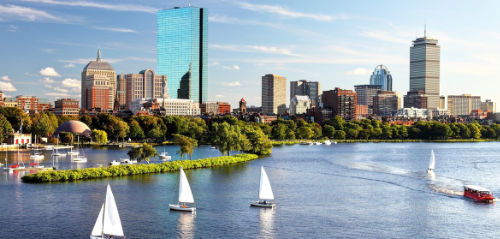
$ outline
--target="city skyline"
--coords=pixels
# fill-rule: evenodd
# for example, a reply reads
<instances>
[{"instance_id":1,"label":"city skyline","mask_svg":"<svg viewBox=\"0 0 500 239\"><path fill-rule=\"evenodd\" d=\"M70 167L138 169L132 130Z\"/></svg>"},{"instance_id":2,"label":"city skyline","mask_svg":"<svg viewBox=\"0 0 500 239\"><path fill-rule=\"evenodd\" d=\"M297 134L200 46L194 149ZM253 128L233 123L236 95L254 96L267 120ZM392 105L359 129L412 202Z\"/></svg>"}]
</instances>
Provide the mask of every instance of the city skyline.
<instances>
[{"instance_id":1,"label":"city skyline","mask_svg":"<svg viewBox=\"0 0 500 239\"><path fill-rule=\"evenodd\" d=\"M324 91L338 87L345 89L354 89L354 85L369 83L370 74L375 66L383 64L389 68L393 77L393 90L404 94L408 91L409 73L409 47L415 38L423 36L423 24L427 23L428 35L439 40L441 48L441 95L455 95L467 93L496 101L500 100L494 91L495 81L499 77L495 70L500 49L494 43L500 36L495 33L495 25L500 19L487 12L500 4L492 1L479 19L462 19L461 15L474 15L470 10L479 7L466 2L459 8L447 9L443 6L454 3L450 1L412 6L413 11L403 11L409 5L390 0L380 5L319 2L314 5L306 5L300 1L276 2L214 1L192 2L192 5L207 9L209 22L209 91L208 100L228 101L234 106L243 96L249 105L260 105L260 76L270 73L286 76L289 82L303 79L321 82ZM102 60L110 62L117 74L135 72L152 67L156 72L156 10L186 5L185 1L175 1L167 4L156 1L138 4L131 1L109 1L102 3L91 1L65 2L54 0L26 0L22 1L4 1L0 6L0 30L4 36L0 41L6 56L0 65L0 86L6 95L35 95L42 98L71 97L80 92L79 74L84 65L91 59L95 59L95 50L99 48L106 52ZM383 19L374 14L376 9L387 12ZM474 85L468 84L474 78Z\"/></svg>"}]
</instances>

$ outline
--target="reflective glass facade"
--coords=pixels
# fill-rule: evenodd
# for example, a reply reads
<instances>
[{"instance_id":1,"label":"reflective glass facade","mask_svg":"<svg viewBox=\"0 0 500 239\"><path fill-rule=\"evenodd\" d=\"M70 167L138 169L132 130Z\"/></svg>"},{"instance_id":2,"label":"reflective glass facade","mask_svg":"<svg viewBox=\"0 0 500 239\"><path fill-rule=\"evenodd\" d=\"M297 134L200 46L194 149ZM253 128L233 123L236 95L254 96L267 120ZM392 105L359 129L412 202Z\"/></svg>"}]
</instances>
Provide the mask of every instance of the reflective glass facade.
<instances>
[{"instance_id":1,"label":"reflective glass facade","mask_svg":"<svg viewBox=\"0 0 500 239\"><path fill-rule=\"evenodd\" d=\"M207 91L208 83L207 70L208 36L207 32L208 28L208 19L206 11L202 8L190 7L184 8L177 8L165 10L160 10L157 15L157 22L158 26L157 35L157 53L158 61L157 73L163 75L167 75L168 94L173 98L188 98L201 103L207 100Z\"/></svg>"},{"instance_id":2,"label":"reflective glass facade","mask_svg":"<svg viewBox=\"0 0 500 239\"><path fill-rule=\"evenodd\" d=\"M392 77L387 67L383 65L378 65L375 69L370 78L370 85L380 85L382 90L387 91L392 91Z\"/></svg>"}]
</instances>

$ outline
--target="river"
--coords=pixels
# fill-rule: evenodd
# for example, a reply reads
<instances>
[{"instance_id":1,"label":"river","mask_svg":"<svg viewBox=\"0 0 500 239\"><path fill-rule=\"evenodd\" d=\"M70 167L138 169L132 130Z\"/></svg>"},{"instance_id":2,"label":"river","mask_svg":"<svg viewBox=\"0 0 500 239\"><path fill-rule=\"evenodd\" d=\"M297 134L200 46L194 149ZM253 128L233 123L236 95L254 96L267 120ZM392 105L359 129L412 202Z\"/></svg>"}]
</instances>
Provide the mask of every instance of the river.
<instances>
[{"instance_id":1,"label":"river","mask_svg":"<svg viewBox=\"0 0 500 239\"><path fill-rule=\"evenodd\" d=\"M197 214L170 212L167 204L177 202L178 173L135 176L71 183L35 184L23 184L18 174L0 172L0 238L88 238L105 197L106 185L111 184L127 238L386 238L494 238L500 234L500 210L498 205L478 203L462 198L462 186L467 183L476 184L490 189L500 196L500 143L494 142L477 143L360 143L312 146L297 145L275 147L271 157L229 167L191 170L186 171L197 206ZM64 157L53 163L60 168L71 168L104 165L114 159L124 158L127 154L125 149L102 149L84 148L85 154L89 160L88 164L77 166ZM274 210L248 207L250 202L257 199L261 166L265 167L273 188L277 206ZM218 151L202 145L194 152L193 159L221 155ZM426 171L432 148L436 156L435 178L427 176ZM167 151L177 159L177 146L158 147L158 152ZM16 152L9 152L9 161L16 161ZM53 162L47 158L43 163L50 166ZM27 151L20 157L29 158ZM2 159L6 156L0 153Z\"/></svg>"}]
</instances>

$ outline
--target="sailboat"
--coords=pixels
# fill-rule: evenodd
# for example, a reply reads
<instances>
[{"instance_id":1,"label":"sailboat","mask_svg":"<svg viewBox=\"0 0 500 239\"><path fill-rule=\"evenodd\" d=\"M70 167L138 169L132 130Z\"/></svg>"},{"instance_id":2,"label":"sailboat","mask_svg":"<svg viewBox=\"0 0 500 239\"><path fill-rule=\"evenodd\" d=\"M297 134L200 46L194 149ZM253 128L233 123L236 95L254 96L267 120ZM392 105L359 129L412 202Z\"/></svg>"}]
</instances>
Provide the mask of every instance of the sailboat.
<instances>
[{"instance_id":1,"label":"sailboat","mask_svg":"<svg viewBox=\"0 0 500 239\"><path fill-rule=\"evenodd\" d=\"M163 148L163 152L161 153L159 157L160 159L160 160L164 161L168 161L171 160L171 156L167 154L169 153L165 151L165 148Z\"/></svg>"},{"instance_id":2,"label":"sailboat","mask_svg":"<svg viewBox=\"0 0 500 239\"><path fill-rule=\"evenodd\" d=\"M429 174L434 173L435 163L435 155L433 149L431 152L431 156L427 172Z\"/></svg>"},{"instance_id":3,"label":"sailboat","mask_svg":"<svg viewBox=\"0 0 500 239\"><path fill-rule=\"evenodd\" d=\"M73 134L72 136L72 141L71 143L72 147L70 148L70 152L66 153L70 156L75 156L79 155L79 153L78 149L75 151L71 150L73 149ZM78 138L78 146L79 144L79 136Z\"/></svg>"},{"instance_id":4,"label":"sailboat","mask_svg":"<svg viewBox=\"0 0 500 239\"><path fill-rule=\"evenodd\" d=\"M259 189L259 201L253 202L252 201L251 206L261 207L268 208L272 208L276 207L274 202L269 202L269 200L274 200L274 196L272 190L269 179L267 175L263 166L261 166L260 186Z\"/></svg>"},{"instance_id":5,"label":"sailboat","mask_svg":"<svg viewBox=\"0 0 500 239\"><path fill-rule=\"evenodd\" d=\"M123 229L121 223L116 203L112 192L109 183L107 189L105 200L102 206L95 224L89 239L99 239L115 237L124 237Z\"/></svg>"},{"instance_id":6,"label":"sailboat","mask_svg":"<svg viewBox=\"0 0 500 239\"><path fill-rule=\"evenodd\" d=\"M185 174L182 168L181 166L180 170L179 191L178 203L176 204L169 204L169 206L171 210L196 212L196 207L187 205L187 203L189 204L193 204L194 200L192 192L189 183Z\"/></svg>"},{"instance_id":7,"label":"sailboat","mask_svg":"<svg viewBox=\"0 0 500 239\"><path fill-rule=\"evenodd\" d=\"M39 163L35 161L43 160L44 159L44 155L42 154L38 148L38 146L36 140L37 142L37 138L35 134L35 149L32 155L30 155L30 160L34 160L35 162L33 163Z\"/></svg>"},{"instance_id":8,"label":"sailboat","mask_svg":"<svg viewBox=\"0 0 500 239\"><path fill-rule=\"evenodd\" d=\"M79 135L78 137L78 142L77 149L76 153L77 151L78 153L76 157L71 159L73 162L80 163L85 163L87 162L87 158L84 154L82 149L82 154L79 154L79 150L80 150L79 145Z\"/></svg>"},{"instance_id":9,"label":"sailboat","mask_svg":"<svg viewBox=\"0 0 500 239\"><path fill-rule=\"evenodd\" d=\"M64 156L65 155L64 153L60 153L58 150L59 146L58 148L58 143L59 137L57 137L57 139L56 146L52 149L54 150L52 154L52 156L56 156L56 157L60 156Z\"/></svg>"}]
</instances>

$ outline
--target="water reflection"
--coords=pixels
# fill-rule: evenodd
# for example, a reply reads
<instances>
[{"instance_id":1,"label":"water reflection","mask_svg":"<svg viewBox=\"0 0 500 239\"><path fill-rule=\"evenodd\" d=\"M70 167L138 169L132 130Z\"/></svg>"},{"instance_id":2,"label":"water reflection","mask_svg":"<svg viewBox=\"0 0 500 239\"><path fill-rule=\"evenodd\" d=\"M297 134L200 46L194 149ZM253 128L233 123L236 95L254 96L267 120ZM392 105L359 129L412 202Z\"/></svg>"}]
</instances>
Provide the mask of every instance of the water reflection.
<instances>
[{"instance_id":1,"label":"water reflection","mask_svg":"<svg viewBox=\"0 0 500 239\"><path fill-rule=\"evenodd\" d=\"M275 209L267 208L261 208L259 212L260 226L260 234L259 238L273 238L274 226L274 219Z\"/></svg>"},{"instance_id":2,"label":"water reflection","mask_svg":"<svg viewBox=\"0 0 500 239\"><path fill-rule=\"evenodd\" d=\"M181 213L176 213L174 214L179 214L177 220L177 238L183 238L189 239L194 238L194 229L195 231L194 220L196 216L196 214L195 213L185 212L179 212Z\"/></svg>"}]
</instances>

